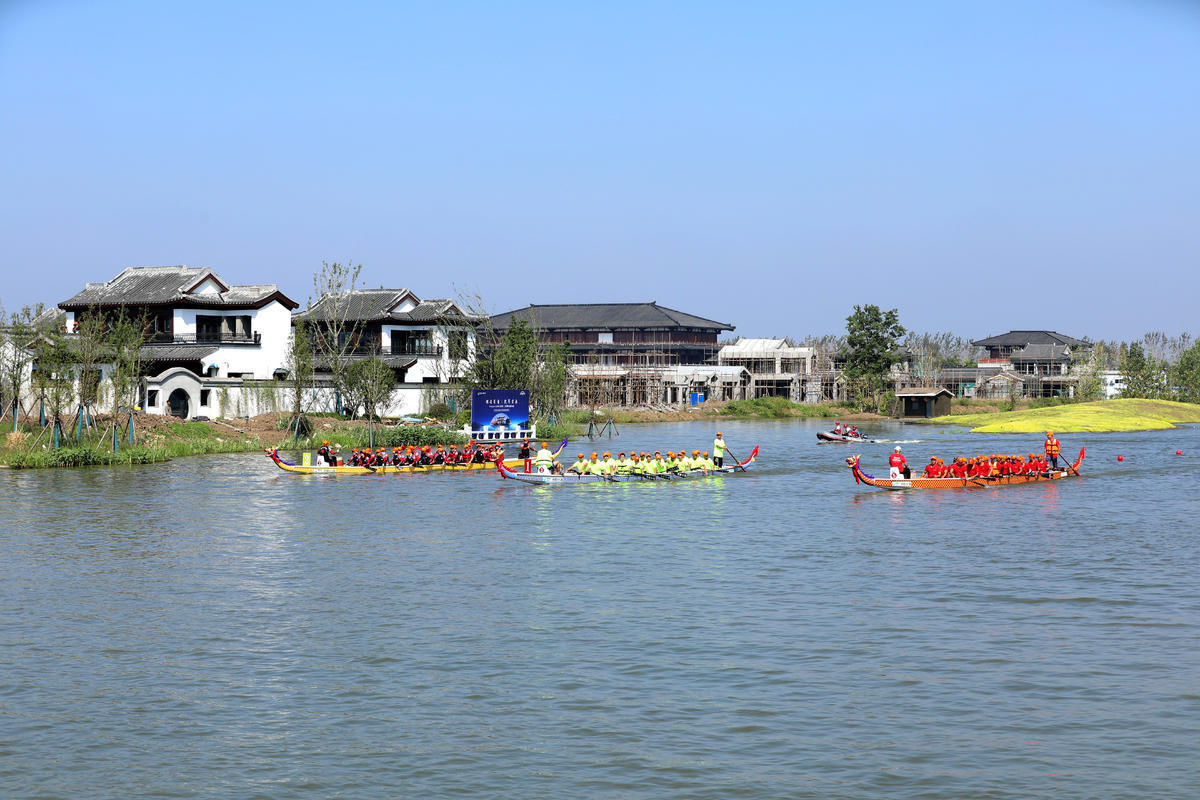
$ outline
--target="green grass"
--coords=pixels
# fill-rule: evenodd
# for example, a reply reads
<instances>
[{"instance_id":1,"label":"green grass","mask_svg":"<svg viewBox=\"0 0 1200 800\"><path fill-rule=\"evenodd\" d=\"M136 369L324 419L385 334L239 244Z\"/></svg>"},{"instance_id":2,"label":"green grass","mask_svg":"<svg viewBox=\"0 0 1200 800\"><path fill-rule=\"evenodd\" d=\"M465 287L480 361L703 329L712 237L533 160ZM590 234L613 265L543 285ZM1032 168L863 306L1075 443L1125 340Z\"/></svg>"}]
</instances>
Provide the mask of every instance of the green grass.
<instances>
[{"instance_id":1,"label":"green grass","mask_svg":"<svg viewBox=\"0 0 1200 800\"><path fill-rule=\"evenodd\" d=\"M1125 399L1082 403L1054 405L1009 412L951 415L920 421L930 423L964 425L979 433L1031 433L1049 430L1066 433L1131 431L1169 429L1180 423L1200 423L1200 405L1161 400Z\"/></svg>"}]
</instances>

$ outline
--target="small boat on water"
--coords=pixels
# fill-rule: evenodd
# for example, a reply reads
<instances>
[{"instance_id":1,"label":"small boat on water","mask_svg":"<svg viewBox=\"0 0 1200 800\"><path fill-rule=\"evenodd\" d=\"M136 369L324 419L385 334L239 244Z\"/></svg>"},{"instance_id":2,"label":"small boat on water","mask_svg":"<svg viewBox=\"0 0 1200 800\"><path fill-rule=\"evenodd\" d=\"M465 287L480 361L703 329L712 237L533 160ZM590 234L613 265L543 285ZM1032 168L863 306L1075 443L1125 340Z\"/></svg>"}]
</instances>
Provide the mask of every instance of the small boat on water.
<instances>
[{"instance_id":1,"label":"small boat on water","mask_svg":"<svg viewBox=\"0 0 1200 800\"><path fill-rule=\"evenodd\" d=\"M817 432L816 436L820 442L859 442L866 443L871 441L867 436L855 436L839 433L821 431L823 432Z\"/></svg>"},{"instance_id":2,"label":"small boat on water","mask_svg":"<svg viewBox=\"0 0 1200 800\"><path fill-rule=\"evenodd\" d=\"M278 454L278 447L266 451L268 457L281 469L287 472L312 475L354 475L441 472L459 472L489 470L496 468L497 464L492 461L464 464L388 465L368 467L359 466L301 465L292 464L281 459ZM520 470L524 468L525 461L521 459L508 459L503 462L504 466L513 469ZM565 447L568 441L565 437L554 452L556 457Z\"/></svg>"},{"instance_id":3,"label":"small boat on water","mask_svg":"<svg viewBox=\"0 0 1200 800\"><path fill-rule=\"evenodd\" d=\"M537 473L529 474L515 471L503 464L498 464L497 468L502 478L529 484L574 485L593 483L614 483L687 480L744 471L755 461L759 448L756 446L747 458L736 465L725 466L708 472L697 470L685 472L648 474L602 475L572 473L558 474Z\"/></svg>"},{"instance_id":4,"label":"small boat on water","mask_svg":"<svg viewBox=\"0 0 1200 800\"><path fill-rule=\"evenodd\" d=\"M1078 469L1085 457L1085 449L1081 448L1078 459L1064 469L1032 474L1016 474L988 477L974 477L960 478L956 477L926 478L915 477L906 479L875 478L861 471L859 464L860 456L854 456L846 459L846 463L851 470L857 483L890 490L997 487L1058 480L1079 475Z\"/></svg>"}]
</instances>

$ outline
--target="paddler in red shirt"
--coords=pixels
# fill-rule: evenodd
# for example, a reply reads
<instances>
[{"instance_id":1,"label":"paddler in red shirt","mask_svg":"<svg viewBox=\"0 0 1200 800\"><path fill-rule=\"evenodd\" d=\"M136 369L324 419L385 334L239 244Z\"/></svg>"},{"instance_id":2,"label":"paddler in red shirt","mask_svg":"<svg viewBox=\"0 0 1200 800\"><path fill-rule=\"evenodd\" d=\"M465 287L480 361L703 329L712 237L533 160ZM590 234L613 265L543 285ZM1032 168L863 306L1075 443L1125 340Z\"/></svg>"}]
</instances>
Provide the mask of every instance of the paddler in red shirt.
<instances>
[{"instance_id":1,"label":"paddler in red shirt","mask_svg":"<svg viewBox=\"0 0 1200 800\"><path fill-rule=\"evenodd\" d=\"M902 454L900 446L895 446L893 454L889 455L890 478L894 480L904 477L904 472L908 467L905 457Z\"/></svg>"}]
</instances>

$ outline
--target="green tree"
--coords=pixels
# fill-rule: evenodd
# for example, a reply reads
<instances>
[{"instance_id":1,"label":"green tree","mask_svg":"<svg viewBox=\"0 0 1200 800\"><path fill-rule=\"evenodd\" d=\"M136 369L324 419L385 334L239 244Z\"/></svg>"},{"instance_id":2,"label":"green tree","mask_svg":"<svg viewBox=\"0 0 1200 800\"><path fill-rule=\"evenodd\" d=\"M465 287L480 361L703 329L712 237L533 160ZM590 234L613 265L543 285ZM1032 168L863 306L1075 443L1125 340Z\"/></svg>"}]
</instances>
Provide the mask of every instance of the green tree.
<instances>
[{"instance_id":1,"label":"green tree","mask_svg":"<svg viewBox=\"0 0 1200 800\"><path fill-rule=\"evenodd\" d=\"M145 318L134 320L123 307L108 329L107 344L112 366L110 377L113 392L112 409L114 420L118 418L122 408L133 409L140 406L141 380L144 367L142 348L147 322Z\"/></svg>"},{"instance_id":2,"label":"green tree","mask_svg":"<svg viewBox=\"0 0 1200 800\"><path fill-rule=\"evenodd\" d=\"M317 301L308 310L313 328L310 332L310 340L315 358L330 372L335 391L342 394L344 405L347 386L347 372L353 362L355 351L361 348L359 341L361 322L356 318L353 299L362 265L322 262L322 269L314 275L314 291Z\"/></svg>"},{"instance_id":3,"label":"green tree","mask_svg":"<svg viewBox=\"0 0 1200 800\"><path fill-rule=\"evenodd\" d=\"M1101 376L1106 360L1106 353L1103 343L1091 344L1090 350L1086 348L1073 348L1072 353L1072 369L1077 375L1076 399L1081 402L1087 402L1103 399L1104 394Z\"/></svg>"},{"instance_id":4,"label":"green tree","mask_svg":"<svg viewBox=\"0 0 1200 800\"><path fill-rule=\"evenodd\" d=\"M517 319L501 335L482 325L477 335L479 343L475 359L466 369L463 382L464 395L469 396L469 389L496 389L529 390L531 415L537 420L557 416L564 404L570 356L568 343L555 343L539 347L535 330L526 320Z\"/></svg>"},{"instance_id":5,"label":"green tree","mask_svg":"<svg viewBox=\"0 0 1200 800\"><path fill-rule=\"evenodd\" d=\"M35 336L33 321L41 312L41 307L27 307L5 319L0 319L0 394L4 399L0 406L0 415L12 411L14 415L14 431L20 408L20 398L34 354L30 348Z\"/></svg>"},{"instance_id":6,"label":"green tree","mask_svg":"<svg viewBox=\"0 0 1200 800\"><path fill-rule=\"evenodd\" d=\"M294 322L284 363L288 371L288 383L292 396L292 413L291 428L296 439L306 434L309 429L303 411L304 392L313 386L314 369L313 350L309 334L309 326L305 320L301 319Z\"/></svg>"},{"instance_id":7,"label":"green tree","mask_svg":"<svg viewBox=\"0 0 1200 800\"><path fill-rule=\"evenodd\" d=\"M1123 398L1141 398L1156 399L1163 398L1166 393L1165 373L1166 365L1157 359L1148 356L1142 344L1135 342L1129 344L1122 358L1120 370L1125 383L1120 395Z\"/></svg>"},{"instance_id":8,"label":"green tree","mask_svg":"<svg viewBox=\"0 0 1200 800\"><path fill-rule=\"evenodd\" d=\"M537 359L537 343L535 333L524 319L518 319L498 339L492 334L493 344L481 348L474 363L467 369L467 380L476 388L499 389L530 389L534 365Z\"/></svg>"},{"instance_id":9,"label":"green tree","mask_svg":"<svg viewBox=\"0 0 1200 800\"><path fill-rule=\"evenodd\" d=\"M60 321L40 327L33 342L34 359L32 378L39 401L43 403L47 413L49 423L53 429L52 439L56 449L59 445L59 434L62 429L62 415L75 397L74 376L76 358L68 343L67 335Z\"/></svg>"},{"instance_id":10,"label":"green tree","mask_svg":"<svg viewBox=\"0 0 1200 800\"><path fill-rule=\"evenodd\" d=\"M1170 371L1171 382L1177 399L1183 402L1200 403L1200 343L1196 343L1182 353Z\"/></svg>"},{"instance_id":11,"label":"green tree","mask_svg":"<svg viewBox=\"0 0 1200 800\"><path fill-rule=\"evenodd\" d=\"M884 399L889 388L887 378L892 365L898 362L902 355L897 344L907 331L899 324L897 309L884 312L876 305L855 306L853 313L847 317L847 332L846 343L849 350L844 371L846 377L864 407L869 403L877 413L881 411Z\"/></svg>"},{"instance_id":12,"label":"green tree","mask_svg":"<svg viewBox=\"0 0 1200 800\"><path fill-rule=\"evenodd\" d=\"M369 422L369 446L374 446L373 435L373 421L380 416L390 402L396 387L395 373L380 358L365 358L352 363L347 370L345 396L347 413L354 415L361 406Z\"/></svg>"},{"instance_id":13,"label":"green tree","mask_svg":"<svg viewBox=\"0 0 1200 800\"><path fill-rule=\"evenodd\" d=\"M108 355L109 347L107 339L108 331L105 320L97 309L92 308L77 314L73 338L78 370L78 398L82 410L95 406L100 401L100 388L101 364Z\"/></svg>"}]
</instances>

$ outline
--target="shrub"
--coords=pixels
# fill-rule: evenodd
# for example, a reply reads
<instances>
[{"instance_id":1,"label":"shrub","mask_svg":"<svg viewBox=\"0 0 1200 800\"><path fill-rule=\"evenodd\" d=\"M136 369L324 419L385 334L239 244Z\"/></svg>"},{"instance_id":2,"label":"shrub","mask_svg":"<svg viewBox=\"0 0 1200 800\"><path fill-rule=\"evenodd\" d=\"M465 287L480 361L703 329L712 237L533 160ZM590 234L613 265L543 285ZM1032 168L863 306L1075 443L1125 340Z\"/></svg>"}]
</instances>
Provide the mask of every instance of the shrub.
<instances>
[{"instance_id":1,"label":"shrub","mask_svg":"<svg viewBox=\"0 0 1200 800\"><path fill-rule=\"evenodd\" d=\"M426 416L441 420L447 420L452 418L456 415L447 403L439 402L430 406L426 412Z\"/></svg>"}]
</instances>

